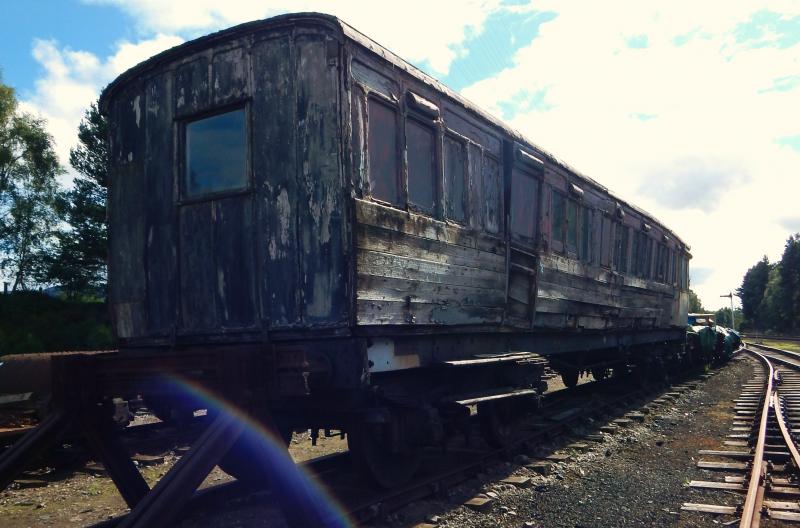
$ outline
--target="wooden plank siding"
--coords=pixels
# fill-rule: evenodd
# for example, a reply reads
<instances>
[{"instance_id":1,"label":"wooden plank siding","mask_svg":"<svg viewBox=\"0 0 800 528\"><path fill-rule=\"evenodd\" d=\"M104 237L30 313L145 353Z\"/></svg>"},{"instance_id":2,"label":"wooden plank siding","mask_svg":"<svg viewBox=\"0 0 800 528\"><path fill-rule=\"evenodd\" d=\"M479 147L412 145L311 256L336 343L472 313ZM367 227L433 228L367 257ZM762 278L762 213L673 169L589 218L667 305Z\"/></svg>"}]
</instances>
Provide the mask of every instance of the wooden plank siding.
<instances>
[{"instance_id":1,"label":"wooden plank siding","mask_svg":"<svg viewBox=\"0 0 800 528\"><path fill-rule=\"evenodd\" d=\"M444 325L471 324L497 324L502 322L506 280L505 255L502 242L444 222L363 200L355 199L356 225L355 229L357 282L357 325L389 324Z\"/></svg>"},{"instance_id":2,"label":"wooden plank siding","mask_svg":"<svg viewBox=\"0 0 800 528\"><path fill-rule=\"evenodd\" d=\"M624 284L629 280L594 266L586 265L576 260L558 256L543 254L541 258L541 271L538 279L537 314L561 315L563 317L539 317L536 326L552 328L552 325L592 329L669 327L669 315L675 297L668 287L659 287L650 281L636 280L636 286Z\"/></svg>"}]
</instances>

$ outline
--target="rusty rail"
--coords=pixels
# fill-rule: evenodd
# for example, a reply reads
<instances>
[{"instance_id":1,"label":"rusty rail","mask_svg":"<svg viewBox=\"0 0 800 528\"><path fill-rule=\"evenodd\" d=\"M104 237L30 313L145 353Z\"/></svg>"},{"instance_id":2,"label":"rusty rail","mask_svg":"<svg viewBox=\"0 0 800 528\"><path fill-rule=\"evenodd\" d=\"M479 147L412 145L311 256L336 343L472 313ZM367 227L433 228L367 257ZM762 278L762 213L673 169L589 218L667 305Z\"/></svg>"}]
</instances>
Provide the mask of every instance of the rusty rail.
<instances>
[{"instance_id":1,"label":"rusty rail","mask_svg":"<svg viewBox=\"0 0 800 528\"><path fill-rule=\"evenodd\" d=\"M760 513L762 508L765 488L766 468L764 464L764 453L766 441L767 426L769 417L769 411L772 403L773 383L775 372L772 364L767 357L753 350L745 349L749 352L759 357L764 363L768 370L764 399L761 411L761 416L758 429L758 437L755 449L750 477L745 502L742 508L742 514L739 528L754 528L759 526L760 520Z\"/></svg>"}]
</instances>

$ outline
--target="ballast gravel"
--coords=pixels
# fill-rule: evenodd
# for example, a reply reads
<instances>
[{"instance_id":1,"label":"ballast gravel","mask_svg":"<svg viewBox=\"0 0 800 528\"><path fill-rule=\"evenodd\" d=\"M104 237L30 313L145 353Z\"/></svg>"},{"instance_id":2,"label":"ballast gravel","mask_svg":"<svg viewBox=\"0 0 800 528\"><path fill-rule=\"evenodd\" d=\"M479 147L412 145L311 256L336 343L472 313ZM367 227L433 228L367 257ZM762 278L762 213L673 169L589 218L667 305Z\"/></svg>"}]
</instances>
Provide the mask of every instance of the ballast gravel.
<instances>
[{"instance_id":1,"label":"ballast gravel","mask_svg":"<svg viewBox=\"0 0 800 528\"><path fill-rule=\"evenodd\" d=\"M546 527L592 528L597 527L667 527L720 526L736 519L732 517L681 511L683 502L722 504L736 504L740 499L737 494L715 490L700 490L686 486L692 480L723 480L723 474L697 469L696 464L699 449L725 449L723 442L731 427L733 400L738 396L742 384L751 378L753 364L740 358L731 362L671 402L652 410L643 423L635 422L613 434L602 433L604 442L584 441L586 435L598 433L605 422L594 421L570 438L562 438L549 445L538 446L529 456L544 456L555 451L570 453L571 461L553 464L550 475L542 476L520 464L511 462L497 464L481 475L447 492L443 498L415 503L377 522L374 526L398 527L433 526L445 528L466 527ZM465 501L478 495L494 498L491 510L477 511L464 506ZM499 482L510 475L531 477L530 487L522 488ZM590 443L589 451L565 449L572 442ZM514 462L525 462L524 458L516 457Z\"/></svg>"}]
</instances>

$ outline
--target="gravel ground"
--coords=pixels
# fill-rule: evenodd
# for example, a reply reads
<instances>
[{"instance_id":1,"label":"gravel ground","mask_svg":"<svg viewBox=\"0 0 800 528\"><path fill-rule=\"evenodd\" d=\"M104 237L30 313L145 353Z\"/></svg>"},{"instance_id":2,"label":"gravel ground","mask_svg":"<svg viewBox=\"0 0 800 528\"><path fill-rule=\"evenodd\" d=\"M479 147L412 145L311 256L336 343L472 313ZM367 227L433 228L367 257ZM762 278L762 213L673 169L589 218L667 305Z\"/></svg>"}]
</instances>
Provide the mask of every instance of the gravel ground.
<instances>
[{"instance_id":1,"label":"gravel ground","mask_svg":"<svg viewBox=\"0 0 800 528\"><path fill-rule=\"evenodd\" d=\"M671 404L656 411L643 423L624 429L613 435L604 434L605 442L593 444L589 452L571 452L573 461L557 464L550 476L543 477L519 465L524 459L517 457L513 463L498 464L484 475L450 491L449 496L441 500L419 502L396 513L375 526L404 527L426 523L444 527L667 527L714 526L734 519L680 511L683 502L731 504L739 500L737 496L718 491L703 491L685 487L690 480L722 480L722 475L695 468L698 449L723 449L723 441L731 424L732 400L739 395L741 383L751 377L752 365L746 361L734 361L696 389L685 393ZM490 512L474 512L461 504L479 493L496 499ZM509 475L531 477L532 485L523 489L497 482ZM562 447L582 438L578 436L538 450L538 456Z\"/></svg>"},{"instance_id":2,"label":"gravel ground","mask_svg":"<svg viewBox=\"0 0 800 528\"><path fill-rule=\"evenodd\" d=\"M515 527L706 526L732 519L679 511L682 502L730 503L738 498L718 492L701 492L684 486L691 479L708 480L719 478L694 468L698 448L720 449L731 422L732 400L738 395L741 382L749 379L752 368L749 362L734 361L696 389L686 393L670 405L661 408L642 424L636 424L613 435L604 434L604 443L592 443L588 452L571 452L573 460L555 465L550 476L541 476L519 465L527 461L524 455L518 455L513 462L498 464L436 500L419 501L375 524L392 528L409 527L426 522L443 527ZM87 525L124 512L125 508L108 478L80 472L42 476L49 484L42 488L6 490L0 494L0 525L7 527ZM213 514L206 513L185 520L180 526L282 526L279 514L268 501L250 500L232 501ZM297 461L346 449L346 443L336 439L321 439L318 448L311 448L307 439L296 435L290 450ZM545 456L553 452L566 452L563 447L606 424L592 421L573 438L563 438L550 445L537 446L528 456ZM462 506L463 502L481 492L495 499L491 512L479 513ZM168 454L165 463L141 469L151 484L167 471L177 457ZM531 477L532 487L522 489L499 481L510 475ZM216 468L204 484L215 484L231 478ZM556 390L557 378L550 382Z\"/></svg>"}]
</instances>

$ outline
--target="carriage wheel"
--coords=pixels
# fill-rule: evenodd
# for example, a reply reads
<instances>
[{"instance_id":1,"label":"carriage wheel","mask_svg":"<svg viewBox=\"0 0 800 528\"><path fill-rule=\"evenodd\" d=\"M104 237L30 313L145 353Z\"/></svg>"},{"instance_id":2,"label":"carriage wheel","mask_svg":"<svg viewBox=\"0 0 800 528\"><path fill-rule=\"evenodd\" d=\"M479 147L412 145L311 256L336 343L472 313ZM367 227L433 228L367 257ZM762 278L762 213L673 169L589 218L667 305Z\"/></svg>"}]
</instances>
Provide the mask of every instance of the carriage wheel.
<instances>
[{"instance_id":1,"label":"carriage wheel","mask_svg":"<svg viewBox=\"0 0 800 528\"><path fill-rule=\"evenodd\" d=\"M561 377L564 384L567 388L573 388L577 385L579 377L579 371L576 369L569 369L561 372Z\"/></svg>"},{"instance_id":2,"label":"carriage wheel","mask_svg":"<svg viewBox=\"0 0 800 528\"><path fill-rule=\"evenodd\" d=\"M359 423L347 432L348 447L352 461L357 471L382 488L389 489L397 487L408 482L420 467L422 456L422 451L421 447L404 445L396 453L392 451L386 439L386 425Z\"/></svg>"},{"instance_id":3,"label":"carriage wheel","mask_svg":"<svg viewBox=\"0 0 800 528\"><path fill-rule=\"evenodd\" d=\"M517 429L517 417L515 406L513 402L507 400L501 401L479 403L477 407L479 421L482 435L486 441L491 447L498 448L503 448L509 446L515 437Z\"/></svg>"},{"instance_id":4,"label":"carriage wheel","mask_svg":"<svg viewBox=\"0 0 800 528\"><path fill-rule=\"evenodd\" d=\"M265 488L268 484L267 475L272 465L262 455L260 441L264 441L248 435L242 434L217 465L226 473L248 486L255 488ZM284 447L288 447L292 438L293 430L284 424L279 423L277 427L279 431L275 435Z\"/></svg>"}]
</instances>

